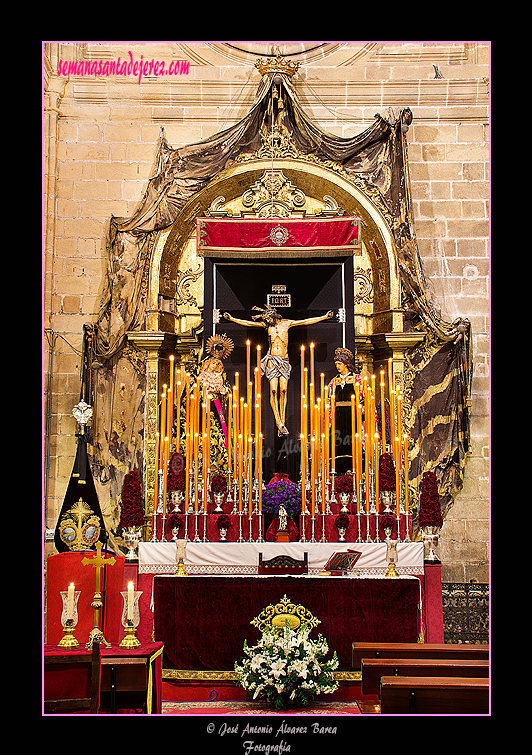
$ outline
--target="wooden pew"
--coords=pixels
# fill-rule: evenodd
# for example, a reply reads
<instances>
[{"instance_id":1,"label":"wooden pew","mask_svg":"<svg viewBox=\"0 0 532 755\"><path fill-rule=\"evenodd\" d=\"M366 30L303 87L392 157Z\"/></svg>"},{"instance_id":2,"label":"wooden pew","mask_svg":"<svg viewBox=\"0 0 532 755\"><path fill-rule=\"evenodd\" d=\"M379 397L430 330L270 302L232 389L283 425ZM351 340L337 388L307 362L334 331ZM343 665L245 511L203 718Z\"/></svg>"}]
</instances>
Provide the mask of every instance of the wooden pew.
<instances>
[{"instance_id":1,"label":"wooden pew","mask_svg":"<svg viewBox=\"0 0 532 755\"><path fill-rule=\"evenodd\" d=\"M378 695L380 690L380 681L382 676L460 677L473 677L480 678L489 677L489 660L437 659L411 659L397 658L391 659L373 658L369 659L363 658L361 662L362 678L361 690L363 695Z\"/></svg>"},{"instance_id":2,"label":"wooden pew","mask_svg":"<svg viewBox=\"0 0 532 755\"><path fill-rule=\"evenodd\" d=\"M405 677L387 676L381 678L380 691L380 714L445 714L449 715L466 714L489 714L489 678L439 677Z\"/></svg>"},{"instance_id":3,"label":"wooden pew","mask_svg":"<svg viewBox=\"0 0 532 755\"><path fill-rule=\"evenodd\" d=\"M489 645L443 644L407 643L372 643L352 642L352 665L355 670L361 670L361 659L366 658L376 658L391 659L396 658L456 660L460 659L467 660L489 660Z\"/></svg>"}]
</instances>

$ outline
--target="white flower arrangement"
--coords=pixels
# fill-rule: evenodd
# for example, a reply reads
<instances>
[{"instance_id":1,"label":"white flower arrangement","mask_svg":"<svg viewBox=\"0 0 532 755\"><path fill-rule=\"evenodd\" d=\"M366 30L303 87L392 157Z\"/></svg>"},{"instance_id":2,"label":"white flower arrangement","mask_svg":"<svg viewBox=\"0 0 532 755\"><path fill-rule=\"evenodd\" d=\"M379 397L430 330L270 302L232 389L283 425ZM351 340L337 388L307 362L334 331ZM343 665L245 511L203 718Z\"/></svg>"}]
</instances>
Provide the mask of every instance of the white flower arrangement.
<instances>
[{"instance_id":1,"label":"white flower arrangement","mask_svg":"<svg viewBox=\"0 0 532 755\"><path fill-rule=\"evenodd\" d=\"M265 700L274 705L276 710L303 705L312 700L319 693L331 693L339 688L331 672L339 666L335 650L331 660L321 662L329 649L326 639L320 634L315 641L308 639L310 630L306 625L302 625L296 630L290 628L287 621L283 629L266 630L256 646L249 647L244 640L244 656L234 665L237 681L243 688L253 694L253 698Z\"/></svg>"}]
</instances>

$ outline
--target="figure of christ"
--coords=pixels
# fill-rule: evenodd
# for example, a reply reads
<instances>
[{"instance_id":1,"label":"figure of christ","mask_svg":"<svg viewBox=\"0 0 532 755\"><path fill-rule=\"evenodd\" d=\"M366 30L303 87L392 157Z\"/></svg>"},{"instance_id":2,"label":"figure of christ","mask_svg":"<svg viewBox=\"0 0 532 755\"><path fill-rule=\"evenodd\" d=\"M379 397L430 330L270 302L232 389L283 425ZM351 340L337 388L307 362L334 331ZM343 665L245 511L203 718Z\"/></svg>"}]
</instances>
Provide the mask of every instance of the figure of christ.
<instances>
[{"instance_id":1,"label":"figure of christ","mask_svg":"<svg viewBox=\"0 0 532 755\"><path fill-rule=\"evenodd\" d=\"M287 389L291 368L288 358L289 329L299 325L311 325L332 318L335 314L330 310L326 315L299 320L284 319L274 308L262 309L254 305L253 309L260 310L261 314L254 316L251 321L236 318L225 312L224 317L234 323L245 326L262 327L267 329L269 342L269 348L268 352L261 361L261 373L268 379L270 388L270 401L278 430L278 436L289 434L285 424L287 397Z\"/></svg>"}]
</instances>

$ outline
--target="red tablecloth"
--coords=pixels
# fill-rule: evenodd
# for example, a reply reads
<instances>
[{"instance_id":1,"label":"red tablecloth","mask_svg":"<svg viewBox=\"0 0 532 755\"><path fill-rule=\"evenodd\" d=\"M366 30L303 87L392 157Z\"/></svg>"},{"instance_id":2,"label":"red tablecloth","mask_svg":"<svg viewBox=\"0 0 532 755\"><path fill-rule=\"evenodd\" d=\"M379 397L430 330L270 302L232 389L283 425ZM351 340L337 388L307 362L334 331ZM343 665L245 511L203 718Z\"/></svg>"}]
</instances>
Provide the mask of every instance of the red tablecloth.
<instances>
[{"instance_id":1,"label":"red tablecloth","mask_svg":"<svg viewBox=\"0 0 532 755\"><path fill-rule=\"evenodd\" d=\"M323 634L329 644L330 652L337 650L340 670L351 670L351 645L352 641L381 642L417 642L420 629L420 584L418 579L347 579L328 577L190 577L156 576L154 580L154 616L155 638L165 643L163 668L206 670L232 670L235 662L242 656L244 639L251 645L258 641L260 634L249 622L271 603L276 603L286 594L293 603L305 605L321 622L313 632Z\"/></svg>"}]
</instances>

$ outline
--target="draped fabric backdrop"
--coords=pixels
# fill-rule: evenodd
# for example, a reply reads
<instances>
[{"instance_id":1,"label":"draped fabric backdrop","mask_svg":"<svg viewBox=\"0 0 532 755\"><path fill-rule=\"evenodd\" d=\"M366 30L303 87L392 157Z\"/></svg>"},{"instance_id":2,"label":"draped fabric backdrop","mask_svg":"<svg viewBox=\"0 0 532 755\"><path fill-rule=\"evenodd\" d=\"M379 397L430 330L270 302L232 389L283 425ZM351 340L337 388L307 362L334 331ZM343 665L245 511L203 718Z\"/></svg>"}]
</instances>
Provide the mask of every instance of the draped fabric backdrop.
<instances>
[{"instance_id":1,"label":"draped fabric backdrop","mask_svg":"<svg viewBox=\"0 0 532 755\"><path fill-rule=\"evenodd\" d=\"M415 442L412 454L412 482L417 484L423 471L432 468L438 476L444 511L451 505L453 494L461 487L465 455L469 447L469 406L471 371L470 321L460 318L451 323L442 318L424 273L415 238L408 173L406 133L412 120L412 111L404 108L396 120L389 121L377 114L373 124L361 134L348 138L328 134L312 122L303 111L291 80L286 74L263 74L253 105L247 115L233 126L201 142L173 149L162 134L159 142L155 170L137 210L130 218L111 217L108 238L107 284L101 307L94 329L94 354L101 363L110 360L126 343L126 332L144 329L146 303L142 280L156 234L172 225L187 201L206 186L221 170L231 168L239 156L257 151L274 110L282 115L282 125L299 155L316 159L326 166L333 163L340 166L351 181L376 202L389 223L395 239L402 290L402 307L409 312L409 328L427 332L426 341L407 358L405 406L412 406L407 421Z\"/></svg>"}]
</instances>

